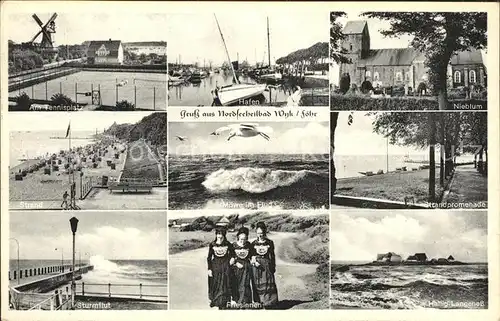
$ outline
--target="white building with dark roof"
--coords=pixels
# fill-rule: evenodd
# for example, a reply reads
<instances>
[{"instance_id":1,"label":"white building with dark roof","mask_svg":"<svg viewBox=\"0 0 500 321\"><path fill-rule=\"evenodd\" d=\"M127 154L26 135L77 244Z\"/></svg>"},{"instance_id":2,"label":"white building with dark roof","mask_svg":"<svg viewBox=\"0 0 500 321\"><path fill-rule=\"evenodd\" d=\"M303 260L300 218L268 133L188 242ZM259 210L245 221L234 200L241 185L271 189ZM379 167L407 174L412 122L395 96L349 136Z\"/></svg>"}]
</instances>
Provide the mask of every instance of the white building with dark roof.
<instances>
[{"instance_id":1,"label":"white building with dark roof","mask_svg":"<svg viewBox=\"0 0 500 321\"><path fill-rule=\"evenodd\" d=\"M89 63L94 64L123 64L124 56L124 52L122 42L119 40L110 40L98 41L90 41L89 46L87 50L87 55Z\"/></svg>"}]
</instances>

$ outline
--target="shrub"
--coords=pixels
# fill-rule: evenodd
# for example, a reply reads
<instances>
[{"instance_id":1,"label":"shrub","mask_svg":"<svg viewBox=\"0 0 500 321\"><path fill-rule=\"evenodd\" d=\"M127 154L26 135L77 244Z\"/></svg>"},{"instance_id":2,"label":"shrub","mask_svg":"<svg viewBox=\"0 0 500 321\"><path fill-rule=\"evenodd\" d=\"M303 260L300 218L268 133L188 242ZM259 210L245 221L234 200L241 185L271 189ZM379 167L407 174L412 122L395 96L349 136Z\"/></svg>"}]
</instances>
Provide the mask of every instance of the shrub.
<instances>
[{"instance_id":1,"label":"shrub","mask_svg":"<svg viewBox=\"0 0 500 321\"><path fill-rule=\"evenodd\" d=\"M422 94L422 91L426 91L427 89L427 85L423 82L419 83L419 84L417 88L417 92L419 96L420 95Z\"/></svg>"},{"instance_id":2,"label":"shrub","mask_svg":"<svg viewBox=\"0 0 500 321\"><path fill-rule=\"evenodd\" d=\"M15 97L17 105L13 108L12 109L12 110L17 111L29 111L32 104L32 102L29 96L24 92L23 93L16 97Z\"/></svg>"},{"instance_id":3,"label":"shrub","mask_svg":"<svg viewBox=\"0 0 500 321\"><path fill-rule=\"evenodd\" d=\"M56 93L58 94L54 94L51 98L51 105L58 106L72 106L75 104L72 100L72 99L65 95L60 93Z\"/></svg>"},{"instance_id":4,"label":"shrub","mask_svg":"<svg viewBox=\"0 0 500 321\"><path fill-rule=\"evenodd\" d=\"M438 110L439 106L437 100L430 98L416 98L400 97L374 98L355 95L350 96L346 95L331 95L330 102L331 110L377 110Z\"/></svg>"},{"instance_id":5,"label":"shrub","mask_svg":"<svg viewBox=\"0 0 500 321\"><path fill-rule=\"evenodd\" d=\"M116 106L119 111L131 111L135 110L135 105L131 103L126 100L123 100L116 103Z\"/></svg>"},{"instance_id":6,"label":"shrub","mask_svg":"<svg viewBox=\"0 0 500 321\"><path fill-rule=\"evenodd\" d=\"M351 85L350 78L349 74L344 74L341 78L339 84L340 90L342 94L345 94L350 89Z\"/></svg>"},{"instance_id":7,"label":"shrub","mask_svg":"<svg viewBox=\"0 0 500 321\"><path fill-rule=\"evenodd\" d=\"M467 94L467 91L465 87L461 86L461 87L452 88L448 89L448 93L447 91L448 97L450 99L462 99L466 98Z\"/></svg>"},{"instance_id":8,"label":"shrub","mask_svg":"<svg viewBox=\"0 0 500 321\"><path fill-rule=\"evenodd\" d=\"M373 86L371 82L367 80L365 80L361 85L361 90L363 93L367 93L371 90L373 90Z\"/></svg>"}]
</instances>

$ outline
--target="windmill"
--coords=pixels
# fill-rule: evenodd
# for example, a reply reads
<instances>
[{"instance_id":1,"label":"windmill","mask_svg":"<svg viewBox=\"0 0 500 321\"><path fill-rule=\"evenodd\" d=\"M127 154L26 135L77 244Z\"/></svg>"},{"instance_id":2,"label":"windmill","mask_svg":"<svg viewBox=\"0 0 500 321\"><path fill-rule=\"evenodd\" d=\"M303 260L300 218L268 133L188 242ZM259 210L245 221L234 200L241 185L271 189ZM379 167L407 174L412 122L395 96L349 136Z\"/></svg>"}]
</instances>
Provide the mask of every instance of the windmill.
<instances>
[{"instance_id":1,"label":"windmill","mask_svg":"<svg viewBox=\"0 0 500 321\"><path fill-rule=\"evenodd\" d=\"M54 13L44 25L39 17L35 14L32 15L33 18L39 26L40 30L32 39L29 43L34 50L39 52L43 56L49 58L54 58L58 50L54 46L54 40L52 34L56 33L55 19L57 18L57 13ZM42 34L42 39L40 43L35 43L35 40L40 36L38 35Z\"/></svg>"}]
</instances>

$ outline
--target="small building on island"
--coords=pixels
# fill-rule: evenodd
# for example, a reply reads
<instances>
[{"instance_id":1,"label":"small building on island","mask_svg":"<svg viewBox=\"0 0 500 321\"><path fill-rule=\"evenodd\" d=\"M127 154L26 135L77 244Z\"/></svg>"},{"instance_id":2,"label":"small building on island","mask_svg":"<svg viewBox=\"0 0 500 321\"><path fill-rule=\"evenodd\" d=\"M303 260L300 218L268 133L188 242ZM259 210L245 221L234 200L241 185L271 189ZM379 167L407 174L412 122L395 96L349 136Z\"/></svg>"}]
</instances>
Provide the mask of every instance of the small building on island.
<instances>
[{"instance_id":1,"label":"small building on island","mask_svg":"<svg viewBox=\"0 0 500 321\"><path fill-rule=\"evenodd\" d=\"M397 263L402 262L402 257L399 255L393 252L387 252L389 253L381 254L377 254L377 262L386 262Z\"/></svg>"},{"instance_id":2,"label":"small building on island","mask_svg":"<svg viewBox=\"0 0 500 321\"><path fill-rule=\"evenodd\" d=\"M410 255L406 260L406 262L411 263L418 263L427 262L428 260L427 255L424 253L415 253L414 255Z\"/></svg>"},{"instance_id":3,"label":"small building on island","mask_svg":"<svg viewBox=\"0 0 500 321\"><path fill-rule=\"evenodd\" d=\"M87 50L87 61L91 64L115 64L119 65L123 64L124 56L124 51L122 43L120 40L110 40L98 41L90 41L89 46Z\"/></svg>"}]
</instances>

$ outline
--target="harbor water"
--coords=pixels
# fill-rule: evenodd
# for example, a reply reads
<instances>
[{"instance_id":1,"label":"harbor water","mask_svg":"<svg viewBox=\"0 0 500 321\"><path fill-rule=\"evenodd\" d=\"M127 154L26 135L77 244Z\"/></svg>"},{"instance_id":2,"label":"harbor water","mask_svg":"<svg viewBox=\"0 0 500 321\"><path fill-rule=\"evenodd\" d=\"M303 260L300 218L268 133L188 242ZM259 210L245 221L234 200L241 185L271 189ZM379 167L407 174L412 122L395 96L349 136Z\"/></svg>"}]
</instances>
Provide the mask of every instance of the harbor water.
<instances>
[{"instance_id":1,"label":"harbor water","mask_svg":"<svg viewBox=\"0 0 500 321\"><path fill-rule=\"evenodd\" d=\"M187 81L183 84L169 87L168 93L169 97L169 106L211 106L213 102L213 96L212 92L217 86L220 87L230 85L233 77L231 73L221 71L220 73L211 73L208 77L201 79L201 83L192 83ZM281 103L285 103L287 99L292 93L292 87L285 84L281 87L276 89L271 89L271 91L267 91L260 97L255 98L255 100L259 101L259 105L265 105ZM256 84L257 81L247 76L241 75L239 79L241 83L249 83Z\"/></svg>"}]
</instances>

